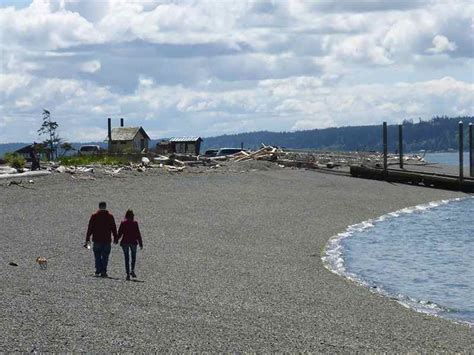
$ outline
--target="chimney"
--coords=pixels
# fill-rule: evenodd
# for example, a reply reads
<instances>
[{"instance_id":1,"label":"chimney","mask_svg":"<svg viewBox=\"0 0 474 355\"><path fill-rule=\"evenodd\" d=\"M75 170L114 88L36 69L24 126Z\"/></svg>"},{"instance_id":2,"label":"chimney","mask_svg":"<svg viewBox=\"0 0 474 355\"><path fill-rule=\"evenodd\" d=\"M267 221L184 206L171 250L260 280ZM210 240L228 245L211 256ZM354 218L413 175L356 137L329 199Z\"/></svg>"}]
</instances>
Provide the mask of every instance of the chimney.
<instances>
[{"instance_id":1,"label":"chimney","mask_svg":"<svg viewBox=\"0 0 474 355\"><path fill-rule=\"evenodd\" d=\"M112 131L111 124L111 118L108 118L108 139L110 144L111 138L111 129Z\"/></svg>"},{"instance_id":2,"label":"chimney","mask_svg":"<svg viewBox=\"0 0 474 355\"><path fill-rule=\"evenodd\" d=\"M124 127L124 118L120 118L120 127Z\"/></svg>"}]
</instances>

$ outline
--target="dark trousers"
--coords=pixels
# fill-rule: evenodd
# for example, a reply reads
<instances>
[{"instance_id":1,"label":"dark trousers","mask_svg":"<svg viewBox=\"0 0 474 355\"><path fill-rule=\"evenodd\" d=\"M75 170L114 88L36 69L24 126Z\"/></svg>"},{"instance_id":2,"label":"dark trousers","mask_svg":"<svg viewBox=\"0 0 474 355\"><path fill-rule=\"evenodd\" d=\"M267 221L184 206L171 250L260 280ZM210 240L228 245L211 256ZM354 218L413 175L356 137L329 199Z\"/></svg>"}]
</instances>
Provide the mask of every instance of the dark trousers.
<instances>
[{"instance_id":1,"label":"dark trousers","mask_svg":"<svg viewBox=\"0 0 474 355\"><path fill-rule=\"evenodd\" d=\"M32 170L34 171L40 169L40 164L38 160L36 159L34 160L32 160L31 169Z\"/></svg>"},{"instance_id":2,"label":"dark trousers","mask_svg":"<svg viewBox=\"0 0 474 355\"><path fill-rule=\"evenodd\" d=\"M122 247L124 253L125 263L125 267L127 275L130 274L130 250L131 252L131 271L134 272L136 260L137 245L131 244L123 244Z\"/></svg>"},{"instance_id":3,"label":"dark trousers","mask_svg":"<svg viewBox=\"0 0 474 355\"><path fill-rule=\"evenodd\" d=\"M93 245L93 249L95 260L96 273L99 274L107 273L107 269L108 261L111 249L111 243L98 242L94 242Z\"/></svg>"}]
</instances>

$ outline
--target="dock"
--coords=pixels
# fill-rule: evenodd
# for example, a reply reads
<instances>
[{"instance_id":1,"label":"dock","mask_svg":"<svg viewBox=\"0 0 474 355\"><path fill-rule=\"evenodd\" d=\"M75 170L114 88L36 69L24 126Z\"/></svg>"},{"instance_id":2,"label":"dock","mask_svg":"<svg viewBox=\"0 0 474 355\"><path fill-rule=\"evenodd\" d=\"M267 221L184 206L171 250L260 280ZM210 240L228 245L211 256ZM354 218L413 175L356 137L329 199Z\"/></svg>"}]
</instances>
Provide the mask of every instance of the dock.
<instances>
[{"instance_id":1,"label":"dock","mask_svg":"<svg viewBox=\"0 0 474 355\"><path fill-rule=\"evenodd\" d=\"M459 176L426 172L394 169L387 169L364 166L350 166L350 172L351 176L361 178L408 184L442 189L474 193L474 178L463 177L461 180Z\"/></svg>"}]
</instances>

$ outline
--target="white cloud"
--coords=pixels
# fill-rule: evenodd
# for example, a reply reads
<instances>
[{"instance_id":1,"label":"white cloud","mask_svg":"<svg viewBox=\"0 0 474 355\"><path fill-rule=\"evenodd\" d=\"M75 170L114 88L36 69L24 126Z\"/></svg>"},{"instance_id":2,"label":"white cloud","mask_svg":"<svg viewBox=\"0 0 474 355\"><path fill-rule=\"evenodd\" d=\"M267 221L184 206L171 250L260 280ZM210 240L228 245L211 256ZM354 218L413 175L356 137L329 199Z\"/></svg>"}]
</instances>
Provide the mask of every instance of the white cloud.
<instances>
[{"instance_id":1,"label":"white cloud","mask_svg":"<svg viewBox=\"0 0 474 355\"><path fill-rule=\"evenodd\" d=\"M153 85L154 83L153 79L151 78L149 78L142 76L139 79L139 83L140 87L149 87Z\"/></svg>"},{"instance_id":2,"label":"white cloud","mask_svg":"<svg viewBox=\"0 0 474 355\"><path fill-rule=\"evenodd\" d=\"M102 127L80 127L65 133L69 135L64 137L65 140L77 142L87 142L92 141L99 142L103 141L107 136L107 130Z\"/></svg>"},{"instance_id":3,"label":"white cloud","mask_svg":"<svg viewBox=\"0 0 474 355\"><path fill-rule=\"evenodd\" d=\"M433 39L432 43L433 47L428 49L427 52L437 54L445 52L453 51L457 49L457 45L453 42L450 42L447 37L440 35L436 35Z\"/></svg>"},{"instance_id":4,"label":"white cloud","mask_svg":"<svg viewBox=\"0 0 474 355\"><path fill-rule=\"evenodd\" d=\"M395 63L389 56L389 54L385 48L379 44L376 43L376 39L366 35L359 35L346 38L345 40L339 41L333 45L332 54L340 60L352 60L358 62L369 62L378 65L387 65Z\"/></svg>"},{"instance_id":5,"label":"white cloud","mask_svg":"<svg viewBox=\"0 0 474 355\"><path fill-rule=\"evenodd\" d=\"M16 111L20 113L18 120L23 116L36 117L39 125L41 107L46 107L57 117L61 127L62 135L71 139L94 140L106 128L106 117L125 117L127 122L144 125L147 129L170 133L170 135L195 134L206 136L235 131L268 129L270 123L273 130L305 129L352 124L375 124L382 120L397 122L409 117L429 117L440 114L454 115L472 112L474 99L474 85L448 77L440 79L412 83L404 82L389 84L326 85L322 78L293 77L285 79L261 81L258 86L244 89L226 89L215 91L213 87L194 89L177 86L163 86L143 79L135 92L128 95L117 95L92 83L67 80L50 79L45 82L32 78L29 85L17 88L14 101L7 100L3 110L7 116L14 116ZM30 127L32 123L25 123L25 128ZM95 129L84 129L91 126Z\"/></svg>"},{"instance_id":6,"label":"white cloud","mask_svg":"<svg viewBox=\"0 0 474 355\"><path fill-rule=\"evenodd\" d=\"M77 13L66 11L60 8L56 8L53 4L45 0L34 0L30 6L24 9L16 10L12 7L0 9L0 26L2 33L9 35L2 35L3 45L8 48L14 48L18 45L24 45L31 48L53 49L64 48L83 43L100 43L103 39L101 33L95 29L93 25Z\"/></svg>"},{"instance_id":7,"label":"white cloud","mask_svg":"<svg viewBox=\"0 0 474 355\"><path fill-rule=\"evenodd\" d=\"M0 74L0 93L5 101L16 91L22 88L25 88L30 82L32 78L28 75L18 74L14 74L8 73L10 74Z\"/></svg>"},{"instance_id":8,"label":"white cloud","mask_svg":"<svg viewBox=\"0 0 474 355\"><path fill-rule=\"evenodd\" d=\"M88 73L94 73L101 69L101 65L100 61L96 60L91 60L93 61L89 61L82 63L81 67L80 65L81 71Z\"/></svg>"},{"instance_id":9,"label":"white cloud","mask_svg":"<svg viewBox=\"0 0 474 355\"><path fill-rule=\"evenodd\" d=\"M376 123L383 119L397 120L413 116L427 118L440 114L473 114L474 34L473 30L474 4L469 1L415 1L315 2L300 0L278 1L236 1L112 0L90 1L62 0L34 0L29 7L0 7L0 47L3 59L0 63L0 117L11 117L13 121L4 121L0 141L14 137L18 141L31 124L27 119L38 116L45 105L63 121L63 130L82 139L99 137L105 117L120 115L155 132L166 132L170 135L189 134L207 135L257 129L282 130L322 127L337 125Z\"/></svg>"},{"instance_id":10,"label":"white cloud","mask_svg":"<svg viewBox=\"0 0 474 355\"><path fill-rule=\"evenodd\" d=\"M318 129L330 127L335 125L335 123L330 115L322 113L313 118L305 119L296 121L291 128L292 131Z\"/></svg>"}]
</instances>

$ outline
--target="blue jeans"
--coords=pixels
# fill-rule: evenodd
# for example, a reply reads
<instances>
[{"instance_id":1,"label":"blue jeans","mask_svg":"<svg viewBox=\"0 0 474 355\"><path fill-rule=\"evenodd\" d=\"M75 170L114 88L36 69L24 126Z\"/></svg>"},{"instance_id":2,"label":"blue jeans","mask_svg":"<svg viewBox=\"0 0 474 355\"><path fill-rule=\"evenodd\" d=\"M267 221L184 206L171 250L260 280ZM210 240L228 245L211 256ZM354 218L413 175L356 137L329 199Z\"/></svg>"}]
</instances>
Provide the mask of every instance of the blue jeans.
<instances>
[{"instance_id":1,"label":"blue jeans","mask_svg":"<svg viewBox=\"0 0 474 355\"><path fill-rule=\"evenodd\" d=\"M94 242L93 245L93 249L95 260L96 274L106 274L107 272L107 268L109 256L111 249L111 243L98 242Z\"/></svg>"},{"instance_id":2,"label":"blue jeans","mask_svg":"<svg viewBox=\"0 0 474 355\"><path fill-rule=\"evenodd\" d=\"M124 253L125 263L125 267L127 275L131 274L130 273L130 250L131 252L131 271L134 272L136 260L137 245L131 244L123 244L122 247Z\"/></svg>"}]
</instances>

